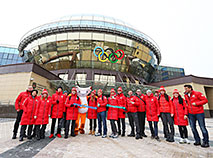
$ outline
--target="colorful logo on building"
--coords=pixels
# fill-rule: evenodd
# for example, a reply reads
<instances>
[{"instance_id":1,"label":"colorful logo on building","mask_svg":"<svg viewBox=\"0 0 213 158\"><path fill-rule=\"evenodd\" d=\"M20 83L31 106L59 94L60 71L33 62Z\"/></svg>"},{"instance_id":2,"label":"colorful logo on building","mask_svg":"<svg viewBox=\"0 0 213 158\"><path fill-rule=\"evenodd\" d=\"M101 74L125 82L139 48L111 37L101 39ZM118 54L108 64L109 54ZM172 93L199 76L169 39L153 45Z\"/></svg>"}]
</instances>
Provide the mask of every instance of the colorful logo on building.
<instances>
[{"instance_id":1,"label":"colorful logo on building","mask_svg":"<svg viewBox=\"0 0 213 158\"><path fill-rule=\"evenodd\" d=\"M102 47L96 47L93 51L94 55L100 60L98 61L105 62L108 60L112 63L115 63L119 60L123 59L124 55L125 55L123 50L119 49L115 51L111 48L108 48L104 50ZM96 50L98 50L99 49L100 51L98 55L96 54ZM100 57L104 56L105 57L104 59ZM108 52L112 52L110 54L106 53Z\"/></svg>"}]
</instances>

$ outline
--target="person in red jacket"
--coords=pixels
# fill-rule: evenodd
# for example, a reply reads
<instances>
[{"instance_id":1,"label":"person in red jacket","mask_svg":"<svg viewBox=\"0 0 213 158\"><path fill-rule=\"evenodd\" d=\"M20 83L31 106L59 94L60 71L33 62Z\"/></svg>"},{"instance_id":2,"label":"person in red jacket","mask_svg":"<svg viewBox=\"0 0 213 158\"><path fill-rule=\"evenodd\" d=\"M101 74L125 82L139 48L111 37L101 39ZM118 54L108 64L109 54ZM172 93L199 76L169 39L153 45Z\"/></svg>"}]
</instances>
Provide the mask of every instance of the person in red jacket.
<instances>
[{"instance_id":1,"label":"person in red jacket","mask_svg":"<svg viewBox=\"0 0 213 158\"><path fill-rule=\"evenodd\" d=\"M142 136L140 135L140 131L138 119L137 110L137 106L139 106L139 101L137 97L135 96L133 96L133 92L131 91L128 92L129 97L127 97L127 107L129 122L131 129L131 133L127 136L130 137L135 137L138 141L138 139L142 139ZM136 124L136 138L135 135L135 129L134 131L135 126Z\"/></svg>"},{"instance_id":2,"label":"person in red jacket","mask_svg":"<svg viewBox=\"0 0 213 158\"><path fill-rule=\"evenodd\" d=\"M174 110L172 104L172 102L170 96L167 95L166 92L165 88L163 87L164 86L160 87L160 94L158 99L159 103L160 113L163 124L164 137L166 138L166 141L170 142L174 142L174 122L173 118L174 114ZM168 126L169 123L169 127ZM170 129L168 128L170 127Z\"/></svg>"},{"instance_id":3,"label":"person in red jacket","mask_svg":"<svg viewBox=\"0 0 213 158\"><path fill-rule=\"evenodd\" d=\"M98 126L98 133L94 136L100 136L102 135L102 138L106 138L107 136L107 129L106 116L106 112L107 98L101 94L103 93L101 89L99 89L98 92L97 105L98 103L97 107L98 106L97 110ZM102 133L102 124L103 122L103 127L104 131L103 136Z\"/></svg>"},{"instance_id":4,"label":"person in red jacket","mask_svg":"<svg viewBox=\"0 0 213 158\"><path fill-rule=\"evenodd\" d=\"M42 95L39 100L38 106L37 106L34 118L37 120L35 120L36 136L37 140L44 139L45 137L45 132L47 124L48 124L51 111L51 98L52 97L48 96L48 92L45 88L44 90L43 88Z\"/></svg>"},{"instance_id":5,"label":"person in red jacket","mask_svg":"<svg viewBox=\"0 0 213 158\"><path fill-rule=\"evenodd\" d=\"M63 116L61 120L60 121L60 128L64 128L64 132L65 132L66 120L66 107L64 104L63 115ZM65 90L63 93L65 100L65 102L68 95L68 92Z\"/></svg>"},{"instance_id":6,"label":"person in red jacket","mask_svg":"<svg viewBox=\"0 0 213 158\"><path fill-rule=\"evenodd\" d=\"M17 133L19 126L19 124L21 120L21 118L23 114L23 109L22 105L24 100L31 95L31 91L33 90L32 86L28 86L27 90L25 92L21 92L18 96L15 102L15 110L17 111L17 115L16 120L14 126L13 135L12 139L16 139ZM24 135L25 136L26 136L25 132Z\"/></svg>"},{"instance_id":7,"label":"person in red jacket","mask_svg":"<svg viewBox=\"0 0 213 158\"><path fill-rule=\"evenodd\" d=\"M188 133L187 128L186 126L188 125L188 121L187 117L188 111L185 100L183 99L179 93L180 92L176 89L174 89L173 93L172 104L173 102L174 112L174 124L177 125L178 125L179 131L181 138L179 142L180 144L185 143L189 144L191 142L188 139Z\"/></svg>"},{"instance_id":8,"label":"person in red jacket","mask_svg":"<svg viewBox=\"0 0 213 158\"><path fill-rule=\"evenodd\" d=\"M140 131L140 135L143 137L147 137L145 133L145 120L146 114L145 110L146 112L144 97L145 97L144 93L143 95L141 91L139 88L136 92L139 102L139 106L137 108L137 112L139 123Z\"/></svg>"},{"instance_id":9,"label":"person in red jacket","mask_svg":"<svg viewBox=\"0 0 213 158\"><path fill-rule=\"evenodd\" d=\"M80 98L77 95L77 89L74 87L73 86L71 93L67 98L65 105L67 107L66 122L65 133L65 137L63 138L67 139L68 138L70 123L72 120L71 129L71 136L73 137L77 136L75 134L75 123L78 117L78 110L79 106L75 105L74 104L74 103L79 104L81 104Z\"/></svg>"},{"instance_id":10,"label":"person in red jacket","mask_svg":"<svg viewBox=\"0 0 213 158\"><path fill-rule=\"evenodd\" d=\"M189 116L189 120L190 124L194 137L195 141L194 145L200 145L203 147L209 147L209 137L208 132L205 125L205 118L203 106L204 104L208 103L208 101L206 97L201 93L193 90L192 86L190 85L186 85L184 86L185 90L185 98L188 106ZM196 128L196 123L198 120L199 125L203 135L203 141L202 146L201 143L200 137Z\"/></svg>"},{"instance_id":11,"label":"person in red jacket","mask_svg":"<svg viewBox=\"0 0 213 158\"><path fill-rule=\"evenodd\" d=\"M146 112L147 120L149 124L149 126L151 133L151 138L154 139L159 140L158 133L158 123L160 114L158 101L156 97L152 95L154 94L152 92L151 90L147 90L146 94L147 94L144 98L146 105ZM153 127L153 122L154 124L154 130Z\"/></svg>"},{"instance_id":12,"label":"person in red jacket","mask_svg":"<svg viewBox=\"0 0 213 158\"><path fill-rule=\"evenodd\" d=\"M56 93L52 95L52 105L53 103L51 115L52 120L51 131L49 138L53 138L54 136L55 125L56 123L56 119L58 119L57 135L57 137L61 138L62 137L61 135L61 131L60 120L62 119L63 115L63 114L66 98L63 94L62 90L63 90L61 86L60 85L57 89Z\"/></svg>"},{"instance_id":13,"label":"person in red jacket","mask_svg":"<svg viewBox=\"0 0 213 158\"><path fill-rule=\"evenodd\" d=\"M98 110L89 108L88 110L87 117L89 120L90 130L89 135L95 135L95 133L97 125L96 121L97 119L97 111ZM92 107L97 107L97 99L96 92L94 89L91 93L91 94L88 98L88 105Z\"/></svg>"},{"instance_id":14,"label":"person in red jacket","mask_svg":"<svg viewBox=\"0 0 213 158\"><path fill-rule=\"evenodd\" d=\"M111 127L112 131L112 134L109 136L112 138L117 138L118 136L117 128L115 122L116 121L118 120L118 108L109 107L108 110L107 119L110 120ZM118 102L116 98L116 93L114 89L112 88L110 93L110 97L108 99L108 104L114 106L118 106Z\"/></svg>"},{"instance_id":15,"label":"person in red jacket","mask_svg":"<svg viewBox=\"0 0 213 158\"><path fill-rule=\"evenodd\" d=\"M31 95L24 100L22 105L23 107L23 114L22 116L20 125L22 125L21 128L20 134L20 138L19 141L23 141L25 131L27 127L27 125L29 125L28 127L28 131L27 135L28 139L32 139L32 135L31 135L33 127L34 123L35 125L35 120L34 118L36 109L38 105L39 100L38 99L37 97L38 91L34 89L34 90L31 91Z\"/></svg>"},{"instance_id":16,"label":"person in red jacket","mask_svg":"<svg viewBox=\"0 0 213 158\"><path fill-rule=\"evenodd\" d=\"M125 111L124 109L118 109L118 122L117 120L118 126L118 135L120 135L123 137L125 136L125 132L126 126L125 122L126 114L126 109L127 107L126 102L126 98L123 93L123 91L121 87L119 87L117 91L117 95L116 98L118 102L118 106L125 107ZM121 122L122 123L122 136L121 134Z\"/></svg>"},{"instance_id":17,"label":"person in red jacket","mask_svg":"<svg viewBox=\"0 0 213 158\"><path fill-rule=\"evenodd\" d=\"M157 89L156 91L155 89L155 97L158 98L159 96L159 92L161 92Z\"/></svg>"}]
</instances>

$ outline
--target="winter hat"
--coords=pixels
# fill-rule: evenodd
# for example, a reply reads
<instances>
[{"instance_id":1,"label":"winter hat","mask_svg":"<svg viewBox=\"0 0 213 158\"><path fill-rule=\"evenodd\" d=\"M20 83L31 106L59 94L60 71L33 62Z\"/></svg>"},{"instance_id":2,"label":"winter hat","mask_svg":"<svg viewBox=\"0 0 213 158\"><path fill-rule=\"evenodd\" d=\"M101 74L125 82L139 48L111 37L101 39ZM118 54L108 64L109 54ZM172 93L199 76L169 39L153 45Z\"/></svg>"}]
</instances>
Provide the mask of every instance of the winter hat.
<instances>
[{"instance_id":1,"label":"winter hat","mask_svg":"<svg viewBox=\"0 0 213 158\"><path fill-rule=\"evenodd\" d=\"M166 91L164 87L165 86L161 86L159 90L160 91L162 91L166 92Z\"/></svg>"},{"instance_id":2,"label":"winter hat","mask_svg":"<svg viewBox=\"0 0 213 158\"><path fill-rule=\"evenodd\" d=\"M58 90L60 88L63 90L62 86L58 86L57 89Z\"/></svg>"},{"instance_id":3,"label":"winter hat","mask_svg":"<svg viewBox=\"0 0 213 158\"><path fill-rule=\"evenodd\" d=\"M111 93L113 93L114 92L115 94L115 91L113 87L110 92Z\"/></svg>"},{"instance_id":4,"label":"winter hat","mask_svg":"<svg viewBox=\"0 0 213 158\"><path fill-rule=\"evenodd\" d=\"M103 93L102 90L103 89L100 89L97 91Z\"/></svg>"},{"instance_id":5,"label":"winter hat","mask_svg":"<svg viewBox=\"0 0 213 158\"><path fill-rule=\"evenodd\" d=\"M161 91L158 89L156 89L155 92L158 93Z\"/></svg>"},{"instance_id":6,"label":"winter hat","mask_svg":"<svg viewBox=\"0 0 213 158\"><path fill-rule=\"evenodd\" d=\"M33 92L36 91L36 94L38 94L38 90L34 89L31 91L31 96Z\"/></svg>"},{"instance_id":7,"label":"winter hat","mask_svg":"<svg viewBox=\"0 0 213 158\"><path fill-rule=\"evenodd\" d=\"M66 90L62 92L64 93L62 94L68 93Z\"/></svg>"},{"instance_id":8,"label":"winter hat","mask_svg":"<svg viewBox=\"0 0 213 158\"><path fill-rule=\"evenodd\" d=\"M119 87L117 91L123 91L122 88L123 87Z\"/></svg>"},{"instance_id":9,"label":"winter hat","mask_svg":"<svg viewBox=\"0 0 213 158\"><path fill-rule=\"evenodd\" d=\"M96 90L94 90L90 93L92 93L96 94Z\"/></svg>"},{"instance_id":10,"label":"winter hat","mask_svg":"<svg viewBox=\"0 0 213 158\"><path fill-rule=\"evenodd\" d=\"M149 89L149 90L146 91L146 94L151 93L153 92Z\"/></svg>"},{"instance_id":11,"label":"winter hat","mask_svg":"<svg viewBox=\"0 0 213 158\"><path fill-rule=\"evenodd\" d=\"M42 94L47 94L48 96L48 91L45 89L43 89Z\"/></svg>"},{"instance_id":12,"label":"winter hat","mask_svg":"<svg viewBox=\"0 0 213 158\"><path fill-rule=\"evenodd\" d=\"M74 86L71 91L76 91L77 93L77 90Z\"/></svg>"},{"instance_id":13,"label":"winter hat","mask_svg":"<svg viewBox=\"0 0 213 158\"><path fill-rule=\"evenodd\" d=\"M180 94L178 93L180 92L176 89L174 89L173 94L176 93Z\"/></svg>"}]
</instances>

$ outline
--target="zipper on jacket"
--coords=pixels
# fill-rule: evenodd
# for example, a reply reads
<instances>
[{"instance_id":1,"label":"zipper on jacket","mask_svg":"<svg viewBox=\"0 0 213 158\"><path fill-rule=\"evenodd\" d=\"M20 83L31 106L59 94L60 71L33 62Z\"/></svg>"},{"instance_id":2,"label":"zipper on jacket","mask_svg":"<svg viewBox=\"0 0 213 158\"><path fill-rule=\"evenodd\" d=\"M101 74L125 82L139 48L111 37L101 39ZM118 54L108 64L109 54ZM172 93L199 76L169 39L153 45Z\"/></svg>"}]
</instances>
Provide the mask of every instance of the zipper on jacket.
<instances>
[{"instance_id":1,"label":"zipper on jacket","mask_svg":"<svg viewBox=\"0 0 213 158\"><path fill-rule=\"evenodd\" d=\"M150 111L151 119L152 121L152 117L151 104L151 97L149 100L149 105Z\"/></svg>"},{"instance_id":2,"label":"zipper on jacket","mask_svg":"<svg viewBox=\"0 0 213 158\"><path fill-rule=\"evenodd\" d=\"M42 121L42 125L44 121L45 110L46 106L46 100L44 106Z\"/></svg>"},{"instance_id":3,"label":"zipper on jacket","mask_svg":"<svg viewBox=\"0 0 213 158\"><path fill-rule=\"evenodd\" d=\"M59 102L57 105L57 116L58 118L59 108ZM59 94L58 96L58 102L59 100Z\"/></svg>"},{"instance_id":4,"label":"zipper on jacket","mask_svg":"<svg viewBox=\"0 0 213 158\"><path fill-rule=\"evenodd\" d=\"M32 117L34 106L34 102L35 102L33 98L33 105L31 114L30 119L29 125L31 122Z\"/></svg>"}]
</instances>

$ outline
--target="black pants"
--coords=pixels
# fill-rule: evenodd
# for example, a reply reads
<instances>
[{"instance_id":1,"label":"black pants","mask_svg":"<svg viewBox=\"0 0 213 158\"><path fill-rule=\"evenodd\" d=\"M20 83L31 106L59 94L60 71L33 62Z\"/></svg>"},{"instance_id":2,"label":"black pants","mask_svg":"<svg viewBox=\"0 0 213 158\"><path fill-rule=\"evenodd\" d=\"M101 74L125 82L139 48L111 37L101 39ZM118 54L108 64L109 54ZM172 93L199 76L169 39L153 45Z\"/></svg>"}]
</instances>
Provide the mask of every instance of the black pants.
<instances>
[{"instance_id":1,"label":"black pants","mask_svg":"<svg viewBox=\"0 0 213 158\"><path fill-rule=\"evenodd\" d=\"M89 123L90 127L89 129L92 130L93 129L93 131L95 131L97 126L97 124L96 119L89 119ZM94 125L93 126L93 124L94 124ZM92 127L93 127L93 128L92 128Z\"/></svg>"},{"instance_id":2,"label":"black pants","mask_svg":"<svg viewBox=\"0 0 213 158\"><path fill-rule=\"evenodd\" d=\"M20 137L24 137L27 126L27 125L23 125L21 126ZM32 136L31 133L32 135L33 125L28 125L28 126L27 136L30 137Z\"/></svg>"},{"instance_id":3,"label":"black pants","mask_svg":"<svg viewBox=\"0 0 213 158\"><path fill-rule=\"evenodd\" d=\"M188 138L188 134L187 127L185 126L178 126L180 135L182 139L183 138L184 140L184 138Z\"/></svg>"},{"instance_id":4,"label":"black pants","mask_svg":"<svg viewBox=\"0 0 213 158\"><path fill-rule=\"evenodd\" d=\"M144 133L145 129L145 119L146 113L144 112L137 112L139 122L140 134L141 135L145 135L145 131Z\"/></svg>"},{"instance_id":5,"label":"black pants","mask_svg":"<svg viewBox=\"0 0 213 158\"><path fill-rule=\"evenodd\" d=\"M135 125L136 127L136 134L139 135L140 135L140 130L139 126L138 117L137 113L128 112L129 123L131 128L131 133L134 134L135 134Z\"/></svg>"},{"instance_id":6,"label":"black pants","mask_svg":"<svg viewBox=\"0 0 213 158\"><path fill-rule=\"evenodd\" d=\"M17 114L16 121L15 121L13 133L16 134L17 134L17 133L21 119L23 112L23 110L21 110L17 112Z\"/></svg>"},{"instance_id":7,"label":"black pants","mask_svg":"<svg viewBox=\"0 0 213 158\"><path fill-rule=\"evenodd\" d=\"M70 123L72 121L71 128L71 135L74 135L75 128L75 124L76 120L70 120L66 120L65 132L65 136L68 136L69 133Z\"/></svg>"},{"instance_id":8,"label":"black pants","mask_svg":"<svg viewBox=\"0 0 213 158\"><path fill-rule=\"evenodd\" d=\"M56 121L56 118L52 118L51 132L51 134L54 134ZM58 118L58 125L57 130L57 134L61 134L60 122L61 118Z\"/></svg>"},{"instance_id":9,"label":"black pants","mask_svg":"<svg viewBox=\"0 0 213 158\"><path fill-rule=\"evenodd\" d=\"M174 123L173 118L172 118L170 113L161 113L161 118L163 123L164 131L165 129L165 134L166 138L170 139L174 139L174 131L175 133L174 128ZM168 126L169 123L169 127ZM170 129L168 128L170 127Z\"/></svg>"},{"instance_id":10,"label":"black pants","mask_svg":"<svg viewBox=\"0 0 213 158\"><path fill-rule=\"evenodd\" d=\"M125 134L125 129L126 127L125 122L125 118L119 118L117 122L118 124L118 130L120 134L121 132L121 122L122 124L122 133Z\"/></svg>"},{"instance_id":11,"label":"black pants","mask_svg":"<svg viewBox=\"0 0 213 158\"><path fill-rule=\"evenodd\" d=\"M63 112L63 117L60 121L60 128L65 128L66 124L66 112Z\"/></svg>"},{"instance_id":12,"label":"black pants","mask_svg":"<svg viewBox=\"0 0 213 158\"><path fill-rule=\"evenodd\" d=\"M158 136L158 122L154 121L148 121L150 130L151 132L151 134L153 137ZM154 124L154 129L153 126L153 122Z\"/></svg>"},{"instance_id":13,"label":"black pants","mask_svg":"<svg viewBox=\"0 0 213 158\"><path fill-rule=\"evenodd\" d=\"M43 137L44 139L46 127L46 124L42 125L35 125L36 133L36 137L38 138Z\"/></svg>"},{"instance_id":14,"label":"black pants","mask_svg":"<svg viewBox=\"0 0 213 158\"><path fill-rule=\"evenodd\" d=\"M111 127L112 131L113 134L117 134L117 128L115 122L115 120L110 120Z\"/></svg>"}]
</instances>

